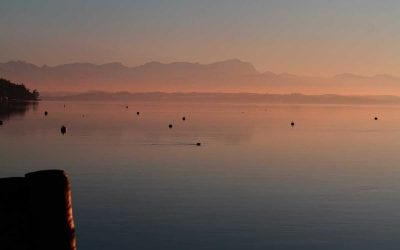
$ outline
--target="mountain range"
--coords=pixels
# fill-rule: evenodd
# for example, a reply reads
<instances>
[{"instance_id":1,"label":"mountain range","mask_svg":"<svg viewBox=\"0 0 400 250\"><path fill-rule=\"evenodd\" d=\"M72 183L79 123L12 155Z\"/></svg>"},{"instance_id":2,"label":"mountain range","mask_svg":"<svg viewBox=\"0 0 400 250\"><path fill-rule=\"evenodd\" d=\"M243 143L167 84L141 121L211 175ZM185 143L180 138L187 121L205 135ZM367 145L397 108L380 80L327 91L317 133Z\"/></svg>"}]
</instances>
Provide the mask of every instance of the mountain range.
<instances>
[{"instance_id":1,"label":"mountain range","mask_svg":"<svg viewBox=\"0 0 400 250\"><path fill-rule=\"evenodd\" d=\"M287 93L299 93L316 95L325 94L356 95L400 95L400 78L388 75L362 76L347 73L329 77L322 77L302 76L287 74L278 74L271 72L260 72L250 63L234 59L208 64L181 62L169 63L151 62L135 67L129 67L119 63L98 64L84 63L73 63L54 66L39 66L23 61L12 61L0 64L0 78L5 78L14 82L23 83L32 88L44 93L55 92L73 92L100 91L115 92L119 91L138 92L212 92L239 93L239 92L280 94Z\"/></svg>"}]
</instances>

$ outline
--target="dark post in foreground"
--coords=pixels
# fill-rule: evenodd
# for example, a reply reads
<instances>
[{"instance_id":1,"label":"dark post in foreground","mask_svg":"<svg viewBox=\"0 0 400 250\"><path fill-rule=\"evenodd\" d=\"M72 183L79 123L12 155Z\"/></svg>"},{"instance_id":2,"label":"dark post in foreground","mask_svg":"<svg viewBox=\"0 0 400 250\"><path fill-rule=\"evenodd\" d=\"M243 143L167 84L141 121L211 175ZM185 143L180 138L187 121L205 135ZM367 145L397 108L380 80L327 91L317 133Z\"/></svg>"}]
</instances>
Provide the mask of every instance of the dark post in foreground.
<instances>
[{"instance_id":1,"label":"dark post in foreground","mask_svg":"<svg viewBox=\"0 0 400 250\"><path fill-rule=\"evenodd\" d=\"M67 176L63 170L45 170L26 174L25 177L17 177L0 179L0 249L19 250L45 250L49 249L56 250L76 250L76 243L72 210L70 185Z\"/></svg>"}]
</instances>

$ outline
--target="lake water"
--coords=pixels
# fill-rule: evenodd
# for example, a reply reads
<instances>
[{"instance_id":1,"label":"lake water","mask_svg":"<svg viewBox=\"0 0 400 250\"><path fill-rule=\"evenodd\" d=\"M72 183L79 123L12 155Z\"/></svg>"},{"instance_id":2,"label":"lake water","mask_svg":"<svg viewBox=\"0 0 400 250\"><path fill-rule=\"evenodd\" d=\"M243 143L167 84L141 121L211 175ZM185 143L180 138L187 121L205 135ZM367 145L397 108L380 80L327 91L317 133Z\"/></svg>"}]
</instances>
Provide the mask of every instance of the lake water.
<instances>
[{"instance_id":1,"label":"lake water","mask_svg":"<svg viewBox=\"0 0 400 250\"><path fill-rule=\"evenodd\" d=\"M3 119L4 123L0 128L0 177L21 176L28 172L43 169L65 169L71 180L78 250L177 249L399 249L400 242L400 106L342 106L243 104L130 103L108 102L41 102L38 106ZM67 126L68 132L62 136L59 128L63 125ZM295 127L289 126L293 119ZM201 141L201 146L192 145ZM44 111L50 114L45 118Z\"/></svg>"}]
</instances>

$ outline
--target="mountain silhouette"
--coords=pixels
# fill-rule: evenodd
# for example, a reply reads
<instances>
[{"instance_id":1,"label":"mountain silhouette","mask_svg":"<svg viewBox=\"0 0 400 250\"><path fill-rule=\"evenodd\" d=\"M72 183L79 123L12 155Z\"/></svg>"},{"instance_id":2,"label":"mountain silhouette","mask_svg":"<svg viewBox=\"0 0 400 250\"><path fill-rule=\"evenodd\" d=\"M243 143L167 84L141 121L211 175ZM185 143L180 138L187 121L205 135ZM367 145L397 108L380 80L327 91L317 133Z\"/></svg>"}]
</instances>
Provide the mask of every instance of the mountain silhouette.
<instances>
[{"instance_id":1,"label":"mountain silhouette","mask_svg":"<svg viewBox=\"0 0 400 250\"><path fill-rule=\"evenodd\" d=\"M16 82L23 82L29 84L29 86L42 92L60 92L64 91L77 92L84 92L93 90L114 92L118 91L141 92L233 92L276 93L280 94L285 93L324 94L329 93L334 94L357 95L400 95L400 78L388 75L379 75L368 77L347 73L330 77L297 76L285 73L279 74L270 71L264 72L258 72L251 63L235 59L207 64L184 62L163 63L159 62L151 62L135 67L129 67L117 62L98 65L90 63L72 63L53 66L39 66L23 61L12 61L0 64L0 77Z\"/></svg>"}]
</instances>

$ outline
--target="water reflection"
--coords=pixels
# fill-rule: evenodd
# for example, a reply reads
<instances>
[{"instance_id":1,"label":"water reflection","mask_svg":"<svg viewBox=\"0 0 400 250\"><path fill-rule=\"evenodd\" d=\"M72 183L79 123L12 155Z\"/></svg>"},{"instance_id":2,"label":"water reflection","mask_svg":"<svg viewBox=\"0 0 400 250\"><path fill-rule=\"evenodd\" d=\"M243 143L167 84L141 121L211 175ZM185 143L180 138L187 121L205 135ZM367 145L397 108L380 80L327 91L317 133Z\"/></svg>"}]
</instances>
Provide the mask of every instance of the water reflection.
<instances>
[{"instance_id":1,"label":"water reflection","mask_svg":"<svg viewBox=\"0 0 400 250\"><path fill-rule=\"evenodd\" d=\"M255 104L251 105L159 103L75 102L62 103L58 102L42 102L35 112L26 112L23 119L9 119L8 124L0 129L0 176L15 176L41 169L61 168L67 171L71 178L79 249L109 250L148 249L282 249L397 249L400 244L400 198L400 171L398 165L400 161L400 108L396 106L318 106L310 105L294 106ZM64 136L59 133L63 124L68 130ZM191 145L201 141L201 147ZM170 122L174 128L167 128Z\"/></svg>"},{"instance_id":2,"label":"water reflection","mask_svg":"<svg viewBox=\"0 0 400 250\"><path fill-rule=\"evenodd\" d=\"M36 110L38 107L39 103L37 102L3 102L5 103L0 103L0 120L7 120L11 118L13 116L23 116L30 110Z\"/></svg>"}]
</instances>

